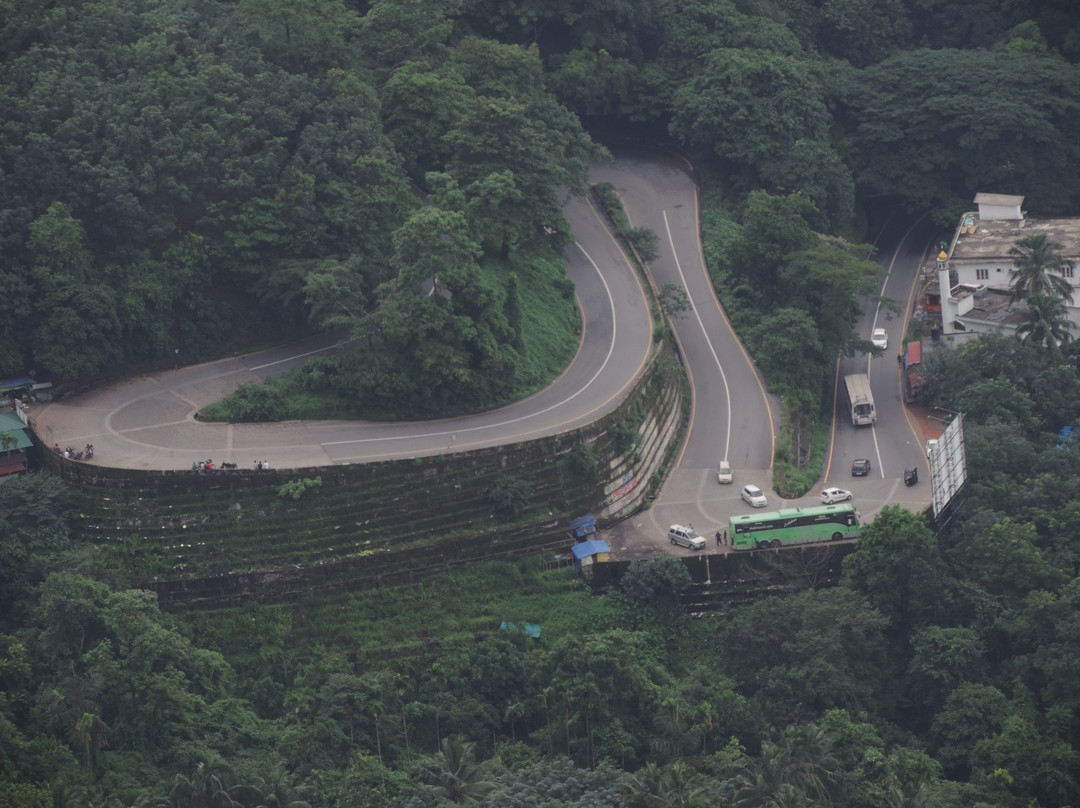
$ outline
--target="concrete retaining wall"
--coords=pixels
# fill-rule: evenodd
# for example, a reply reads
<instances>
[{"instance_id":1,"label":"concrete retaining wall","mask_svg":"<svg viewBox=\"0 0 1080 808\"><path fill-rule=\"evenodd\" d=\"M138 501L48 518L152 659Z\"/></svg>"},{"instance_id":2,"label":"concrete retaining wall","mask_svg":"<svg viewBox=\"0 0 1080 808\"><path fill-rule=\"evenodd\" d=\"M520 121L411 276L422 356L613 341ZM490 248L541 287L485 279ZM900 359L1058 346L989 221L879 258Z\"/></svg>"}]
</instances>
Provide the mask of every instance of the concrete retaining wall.
<instances>
[{"instance_id":1,"label":"concrete retaining wall","mask_svg":"<svg viewBox=\"0 0 1080 808\"><path fill-rule=\"evenodd\" d=\"M164 606L225 605L251 598L285 599L314 590L350 589L405 583L457 564L497 557L511 557L542 550L567 550L572 542L569 520L592 510L602 527L635 511L654 495L686 426L684 373L669 347L659 347L636 385L618 409L585 428L528 442L427 458L290 470L153 471L117 469L65 460L38 445L38 461L74 485L81 494L79 533L99 546L105 562L131 584L156 589ZM519 517L510 521L493 513L491 487L506 477L527 482L533 492ZM304 479L315 481L297 500L282 494L283 487ZM592 472L581 474L581 456L594 460Z\"/></svg>"}]
</instances>

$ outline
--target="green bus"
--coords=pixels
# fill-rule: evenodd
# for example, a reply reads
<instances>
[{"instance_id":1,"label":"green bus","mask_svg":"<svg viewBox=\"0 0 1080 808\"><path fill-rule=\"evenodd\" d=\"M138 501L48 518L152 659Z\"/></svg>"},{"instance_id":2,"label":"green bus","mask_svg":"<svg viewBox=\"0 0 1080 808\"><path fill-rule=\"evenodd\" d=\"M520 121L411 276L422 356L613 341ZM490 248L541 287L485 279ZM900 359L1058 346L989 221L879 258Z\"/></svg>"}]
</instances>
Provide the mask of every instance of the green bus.
<instances>
[{"instance_id":1,"label":"green bus","mask_svg":"<svg viewBox=\"0 0 1080 808\"><path fill-rule=\"evenodd\" d=\"M852 504L843 503L830 505L788 508L773 512L735 516L730 518L731 547L736 550L751 549L855 538L859 536L859 516Z\"/></svg>"}]
</instances>

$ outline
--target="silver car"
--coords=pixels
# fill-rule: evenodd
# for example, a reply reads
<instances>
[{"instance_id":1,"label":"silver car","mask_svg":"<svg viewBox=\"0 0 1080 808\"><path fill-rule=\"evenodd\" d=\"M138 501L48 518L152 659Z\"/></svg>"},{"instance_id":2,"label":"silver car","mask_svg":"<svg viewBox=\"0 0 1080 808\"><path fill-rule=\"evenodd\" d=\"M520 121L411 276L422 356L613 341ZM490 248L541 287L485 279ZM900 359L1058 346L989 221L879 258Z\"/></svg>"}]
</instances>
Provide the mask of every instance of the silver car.
<instances>
[{"instance_id":1,"label":"silver car","mask_svg":"<svg viewBox=\"0 0 1080 808\"><path fill-rule=\"evenodd\" d=\"M680 545L689 549L700 550L704 548L706 544L705 539L698 534L692 527L687 527L675 524L670 527L668 533L669 541L673 544Z\"/></svg>"},{"instance_id":2,"label":"silver car","mask_svg":"<svg viewBox=\"0 0 1080 808\"><path fill-rule=\"evenodd\" d=\"M741 492L741 497L745 502L753 507L758 508L766 507L767 503L766 496L760 488L751 484L744 486Z\"/></svg>"},{"instance_id":3,"label":"silver car","mask_svg":"<svg viewBox=\"0 0 1080 808\"><path fill-rule=\"evenodd\" d=\"M820 496L821 502L826 505L846 501L852 500L853 496L851 491L836 487L831 487L823 490Z\"/></svg>"}]
</instances>

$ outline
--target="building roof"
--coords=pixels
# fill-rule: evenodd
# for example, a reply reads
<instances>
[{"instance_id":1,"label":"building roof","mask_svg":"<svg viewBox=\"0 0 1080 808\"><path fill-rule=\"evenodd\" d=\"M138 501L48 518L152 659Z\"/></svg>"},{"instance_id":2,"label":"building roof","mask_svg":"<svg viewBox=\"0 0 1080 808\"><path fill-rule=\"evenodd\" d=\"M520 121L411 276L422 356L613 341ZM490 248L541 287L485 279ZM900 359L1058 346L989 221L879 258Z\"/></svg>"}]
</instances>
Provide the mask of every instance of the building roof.
<instances>
[{"instance_id":1,"label":"building roof","mask_svg":"<svg viewBox=\"0 0 1080 808\"><path fill-rule=\"evenodd\" d=\"M591 512L587 514L571 520L570 526L573 533L576 538L582 538L585 536L596 533L596 521L594 516Z\"/></svg>"},{"instance_id":2,"label":"building roof","mask_svg":"<svg viewBox=\"0 0 1080 808\"><path fill-rule=\"evenodd\" d=\"M21 388L30 388L34 383L34 379L28 376L5 379L0 379L0 393Z\"/></svg>"},{"instance_id":3,"label":"building roof","mask_svg":"<svg viewBox=\"0 0 1080 808\"><path fill-rule=\"evenodd\" d=\"M977 204L999 205L1006 206L1021 206L1025 198L1024 196L980 192L976 194L973 201Z\"/></svg>"},{"instance_id":4,"label":"building roof","mask_svg":"<svg viewBox=\"0 0 1080 808\"><path fill-rule=\"evenodd\" d=\"M16 439L17 443L15 448L20 449L28 448L34 444L25 426L16 414L12 412L0 413L0 433L11 432ZM4 451L1 446L0 451Z\"/></svg>"},{"instance_id":5,"label":"building roof","mask_svg":"<svg viewBox=\"0 0 1080 808\"><path fill-rule=\"evenodd\" d=\"M951 298L961 299L973 295L975 299L970 310L959 316L960 320L976 320L1001 325L1017 326L1024 322L1027 308L1023 301L1013 301L1010 294L988 288L974 289L966 285L961 285L954 288L950 293Z\"/></svg>"},{"instance_id":6,"label":"building roof","mask_svg":"<svg viewBox=\"0 0 1080 808\"><path fill-rule=\"evenodd\" d=\"M601 553L606 553L610 552L610 547L604 540L593 540L576 544L572 548L572 553L579 562L584 558Z\"/></svg>"},{"instance_id":7,"label":"building roof","mask_svg":"<svg viewBox=\"0 0 1080 808\"><path fill-rule=\"evenodd\" d=\"M921 363L922 355L922 345L920 341L913 341L908 343L906 350L906 365L909 366L915 365Z\"/></svg>"},{"instance_id":8,"label":"building roof","mask_svg":"<svg viewBox=\"0 0 1080 808\"><path fill-rule=\"evenodd\" d=\"M1046 235L1050 241L1061 244L1064 256L1080 257L1080 219L1057 218L1053 219L1024 219L1018 220L982 219L972 211L962 216L960 229L950 257L954 261L973 261L999 259L1011 262L1009 251L1018 241L1027 236L1041 233Z\"/></svg>"}]
</instances>

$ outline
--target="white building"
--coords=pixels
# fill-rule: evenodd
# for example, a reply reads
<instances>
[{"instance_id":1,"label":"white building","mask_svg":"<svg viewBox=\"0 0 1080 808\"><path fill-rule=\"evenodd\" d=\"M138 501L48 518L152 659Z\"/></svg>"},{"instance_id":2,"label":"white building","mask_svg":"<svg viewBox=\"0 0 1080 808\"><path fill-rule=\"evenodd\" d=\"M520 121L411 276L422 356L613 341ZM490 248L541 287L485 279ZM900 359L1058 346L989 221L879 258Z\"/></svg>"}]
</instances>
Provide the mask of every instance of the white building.
<instances>
[{"instance_id":1,"label":"white building","mask_svg":"<svg viewBox=\"0 0 1080 808\"><path fill-rule=\"evenodd\" d=\"M1073 303L1068 305L1068 314L1076 332L1080 335L1080 286L1075 269L1080 265L1080 219L1030 219L1022 209L1024 196L980 193L973 199L979 208L962 216L949 249L938 256L937 267L943 333L947 335L983 332L1005 328L1014 329L1023 321L1024 302L1009 304L1011 275L1015 267L1009 252L1020 240L1032 234L1041 233L1062 246L1064 262L1061 273L1073 287Z\"/></svg>"}]
</instances>

